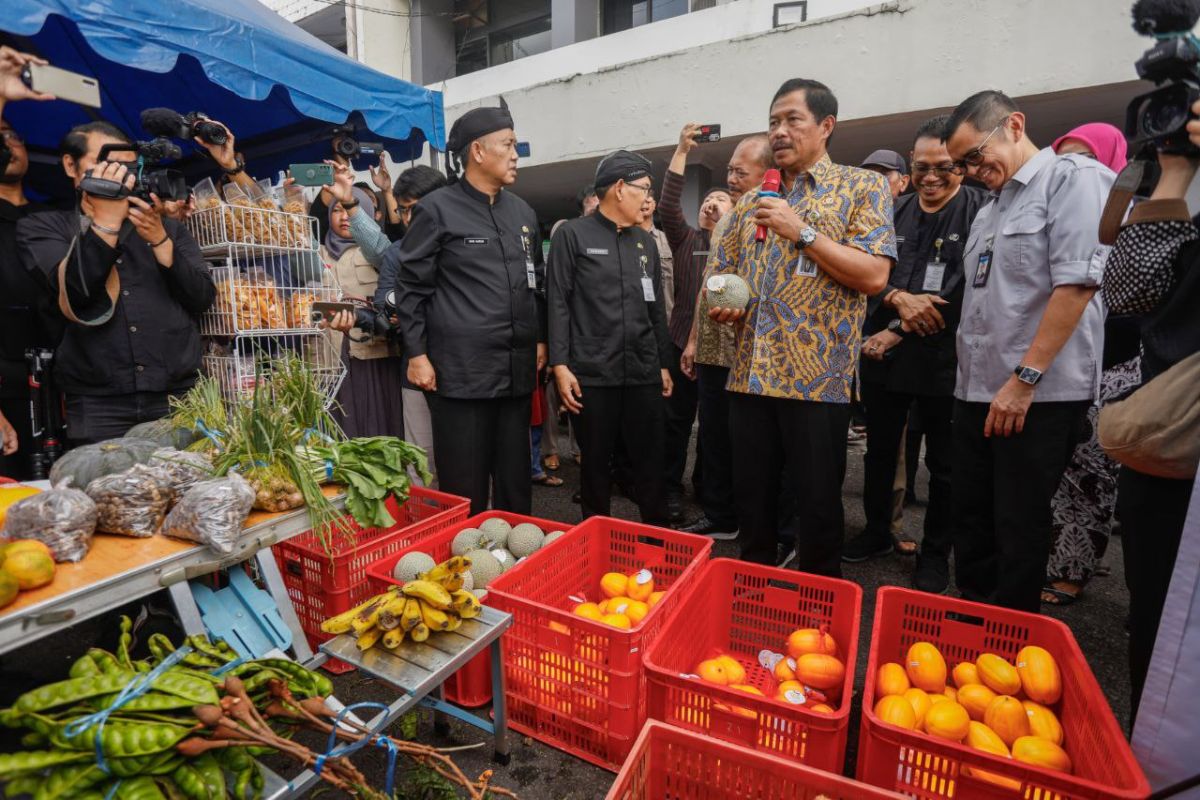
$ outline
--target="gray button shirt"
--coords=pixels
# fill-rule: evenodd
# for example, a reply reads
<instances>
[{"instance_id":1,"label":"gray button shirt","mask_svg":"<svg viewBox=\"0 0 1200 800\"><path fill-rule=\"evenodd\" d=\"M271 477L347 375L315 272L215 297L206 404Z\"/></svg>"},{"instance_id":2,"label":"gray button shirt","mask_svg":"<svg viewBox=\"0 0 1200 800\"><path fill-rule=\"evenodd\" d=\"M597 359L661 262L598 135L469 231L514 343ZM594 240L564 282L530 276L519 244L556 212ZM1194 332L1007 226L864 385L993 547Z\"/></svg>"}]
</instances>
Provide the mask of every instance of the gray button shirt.
<instances>
[{"instance_id":1,"label":"gray button shirt","mask_svg":"<svg viewBox=\"0 0 1200 800\"><path fill-rule=\"evenodd\" d=\"M1065 285L1099 286L1108 249L1098 244L1098 223L1115 174L1096 160L1076 155L1058 156L1048 147L1029 160L977 214L971 229L963 262L966 282L962 319L956 341L958 364L955 397L964 401L989 403L1023 360L1033 340L1054 288ZM1096 295L1086 308L1076 328L1038 384L1033 402L1092 400L1096 397L1101 367L1104 315L1100 294ZM974 286L980 255L992 250L991 268L985 286Z\"/></svg>"}]
</instances>

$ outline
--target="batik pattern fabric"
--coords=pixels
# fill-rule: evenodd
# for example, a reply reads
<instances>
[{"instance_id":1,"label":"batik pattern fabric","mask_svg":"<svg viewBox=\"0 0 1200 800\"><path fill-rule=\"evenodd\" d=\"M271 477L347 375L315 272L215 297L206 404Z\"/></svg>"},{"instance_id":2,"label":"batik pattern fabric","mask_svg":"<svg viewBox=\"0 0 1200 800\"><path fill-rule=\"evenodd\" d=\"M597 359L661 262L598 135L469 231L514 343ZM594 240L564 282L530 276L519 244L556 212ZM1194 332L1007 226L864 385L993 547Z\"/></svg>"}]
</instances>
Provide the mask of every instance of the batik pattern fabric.
<instances>
[{"instance_id":1,"label":"batik pattern fabric","mask_svg":"<svg viewBox=\"0 0 1200 800\"><path fill-rule=\"evenodd\" d=\"M801 256L800 247L770 231L762 245L756 244L754 216L758 193L752 190L744 195L731 213L733 218L715 247L714 274L734 273L746 280L751 290L745 323L737 332L735 356L727 388L735 392L815 402L850 403L867 302L865 295L840 283ZM834 163L826 155L807 173L797 177L785 199L807 224L837 242L895 261L896 248L892 217L892 197L881 174Z\"/></svg>"},{"instance_id":2,"label":"batik pattern fabric","mask_svg":"<svg viewBox=\"0 0 1200 800\"><path fill-rule=\"evenodd\" d=\"M1116 365L1102 373L1099 402L1090 408L1087 415L1088 435L1077 447L1052 502L1052 518L1055 534L1055 544L1047 568L1048 581L1069 581L1082 586L1093 576L1107 548L1111 532L1116 499L1118 464L1103 451L1096 436L1099 411L1104 404L1123 398L1139 386L1141 379L1140 357Z\"/></svg>"}]
</instances>

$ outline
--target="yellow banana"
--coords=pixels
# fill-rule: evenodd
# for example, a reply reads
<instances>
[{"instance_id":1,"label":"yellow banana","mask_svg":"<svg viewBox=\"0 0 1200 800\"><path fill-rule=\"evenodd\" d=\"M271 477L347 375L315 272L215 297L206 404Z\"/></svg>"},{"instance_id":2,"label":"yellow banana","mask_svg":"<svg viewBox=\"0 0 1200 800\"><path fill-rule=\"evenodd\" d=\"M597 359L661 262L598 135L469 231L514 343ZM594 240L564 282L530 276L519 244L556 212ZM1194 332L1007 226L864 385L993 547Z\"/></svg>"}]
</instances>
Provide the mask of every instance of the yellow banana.
<instances>
[{"instance_id":1,"label":"yellow banana","mask_svg":"<svg viewBox=\"0 0 1200 800\"><path fill-rule=\"evenodd\" d=\"M458 630L462 624L462 618L455 614L449 614L448 617L449 622L445 630L451 632Z\"/></svg>"},{"instance_id":2,"label":"yellow banana","mask_svg":"<svg viewBox=\"0 0 1200 800\"><path fill-rule=\"evenodd\" d=\"M407 632L411 632L414 627L422 622L422 616L420 606L420 601L416 598L405 598L405 605L401 617L401 628Z\"/></svg>"},{"instance_id":3,"label":"yellow banana","mask_svg":"<svg viewBox=\"0 0 1200 800\"><path fill-rule=\"evenodd\" d=\"M402 629L397 628L388 631L382 636L382 641L385 647L392 650L396 649L403 641L405 633Z\"/></svg>"},{"instance_id":4,"label":"yellow banana","mask_svg":"<svg viewBox=\"0 0 1200 800\"><path fill-rule=\"evenodd\" d=\"M447 591L452 593L463 588L464 584L464 579L462 574L454 573L448 578L440 582L441 584Z\"/></svg>"},{"instance_id":5,"label":"yellow banana","mask_svg":"<svg viewBox=\"0 0 1200 800\"><path fill-rule=\"evenodd\" d=\"M420 623L410 632L410 636L414 642L423 642L428 639L430 632L428 627L424 623Z\"/></svg>"},{"instance_id":6,"label":"yellow banana","mask_svg":"<svg viewBox=\"0 0 1200 800\"><path fill-rule=\"evenodd\" d=\"M460 616L466 619L471 619L479 616L481 612L481 605L478 599L471 591L463 590L459 590L452 593L452 601L451 606L452 610Z\"/></svg>"},{"instance_id":7,"label":"yellow banana","mask_svg":"<svg viewBox=\"0 0 1200 800\"><path fill-rule=\"evenodd\" d=\"M449 617L445 611L433 607L423 602L420 603L422 620L427 627L432 631L437 631L446 630L449 625Z\"/></svg>"},{"instance_id":8,"label":"yellow banana","mask_svg":"<svg viewBox=\"0 0 1200 800\"><path fill-rule=\"evenodd\" d=\"M384 631L380 628L376 627L370 629L360 634L357 639L357 646L359 650L365 651L374 645L384 635Z\"/></svg>"},{"instance_id":9,"label":"yellow banana","mask_svg":"<svg viewBox=\"0 0 1200 800\"><path fill-rule=\"evenodd\" d=\"M381 612L378 621L378 626L386 631L391 631L399 628L400 622L400 617L392 613L385 607Z\"/></svg>"},{"instance_id":10,"label":"yellow banana","mask_svg":"<svg viewBox=\"0 0 1200 800\"><path fill-rule=\"evenodd\" d=\"M428 580L417 580L406 583L401 590L404 595L417 598L436 608L444 610L450 607L451 597L448 591L439 584Z\"/></svg>"},{"instance_id":11,"label":"yellow banana","mask_svg":"<svg viewBox=\"0 0 1200 800\"><path fill-rule=\"evenodd\" d=\"M381 598L387 596L393 596L395 592L388 592L383 595L374 596L351 609L326 620L321 625L322 632L332 634L345 633L351 631L351 624L353 619Z\"/></svg>"}]
</instances>

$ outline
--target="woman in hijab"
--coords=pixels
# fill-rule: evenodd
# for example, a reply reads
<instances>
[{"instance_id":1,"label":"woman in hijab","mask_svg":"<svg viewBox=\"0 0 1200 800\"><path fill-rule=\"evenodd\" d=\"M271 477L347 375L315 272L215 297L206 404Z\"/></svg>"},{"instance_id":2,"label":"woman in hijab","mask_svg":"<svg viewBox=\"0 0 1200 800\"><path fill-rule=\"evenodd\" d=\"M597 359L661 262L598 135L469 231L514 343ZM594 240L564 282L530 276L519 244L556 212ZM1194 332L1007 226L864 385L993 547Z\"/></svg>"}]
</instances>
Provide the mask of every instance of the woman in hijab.
<instances>
[{"instance_id":1,"label":"woman in hijab","mask_svg":"<svg viewBox=\"0 0 1200 800\"><path fill-rule=\"evenodd\" d=\"M1101 405L1126 395L1140 384L1141 377L1137 329L1121 318L1111 317L1106 320L1102 378L1098 401L1088 412L1088 437L1078 445L1052 503L1052 518L1056 536L1054 548L1048 563L1046 584L1042 594L1042 602L1053 605L1067 605L1076 601L1089 580L1100 571L1111 532L1115 505L1118 465L1104 453L1096 438L1096 423ZM1095 159L1118 173L1127 163L1126 139L1120 130L1106 123L1089 123L1076 128L1054 141L1053 148L1058 155L1076 154Z\"/></svg>"},{"instance_id":2,"label":"woman in hijab","mask_svg":"<svg viewBox=\"0 0 1200 800\"><path fill-rule=\"evenodd\" d=\"M347 376L337 395L333 415L349 437L385 435L403 437L402 389L402 367L398 348L384 336L376 336L374 330L363 330L356 326L354 313L342 312L331 323L334 344L347 368ZM322 257L333 271L345 300L367 303L375 294L379 279L378 270L383 251L391 244L374 219L375 205L373 194L353 185L353 175L345 165L335 165L335 182L329 189L335 202L328 209L329 228L321 249Z\"/></svg>"}]
</instances>

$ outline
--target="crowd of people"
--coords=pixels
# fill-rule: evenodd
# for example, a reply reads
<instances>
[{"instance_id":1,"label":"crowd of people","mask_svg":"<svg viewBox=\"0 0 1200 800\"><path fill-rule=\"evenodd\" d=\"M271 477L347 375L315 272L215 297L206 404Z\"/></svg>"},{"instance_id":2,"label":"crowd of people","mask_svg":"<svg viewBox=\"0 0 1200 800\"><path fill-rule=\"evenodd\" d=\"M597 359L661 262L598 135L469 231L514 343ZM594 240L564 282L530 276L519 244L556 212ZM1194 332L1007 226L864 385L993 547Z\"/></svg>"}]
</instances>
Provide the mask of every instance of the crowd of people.
<instances>
[{"instance_id":1,"label":"crowd of people","mask_svg":"<svg viewBox=\"0 0 1200 800\"><path fill-rule=\"evenodd\" d=\"M553 474L571 455L579 461L581 516L609 514L614 484L635 501L645 522L736 542L744 559L840 577L843 565L895 553L914 557L912 585L939 594L954 585L965 598L1036 612L1043 603L1072 603L1104 563L1105 546L1115 523L1123 529L1135 701L1147 667L1192 483L1117 466L1097 442L1098 412L1200 350L1198 232L1182 199L1200 161L1162 154L1162 176L1148 198L1133 204L1113 248L1100 243L1101 214L1126 156L1122 133L1103 123L1081 125L1042 149L1030 139L1026 114L1001 91L982 91L915 129L907 153L878 150L857 167L833 162L827 149L838 120L837 96L818 80L787 80L765 106L767 129L738 142L722 183L702 195L693 227L682 208L687 160L696 147L697 125L685 124L664 175L640 154L619 150L601 159L573 217L547 229L517 193L516 126L507 108L476 108L455 121L448 137L446 171L412 167L393 180L384 161L360 184L349 161L331 158L335 180L310 202L320 227L318 278L363 303L328 322L349 374L337 398L339 420L349 435L402 435L428 450L440 489L470 498L472 514L492 507L530 514L533 483L562 484ZM187 205L81 193L57 211L28 201L21 185L29 162L19 133L0 121L0 135L11 154L0 184L0 278L7 308L0 375L5 475L27 477L27 348L52 347L72 445L107 439L167 412L169 398L192 385L200 363L198 316L214 302L214 283L186 225ZM77 187L89 174L129 185L129 152L100 156L103 146L129 142L124 131L99 120L73 129L62 139L61 166ZM853 418L865 422L864 529L846 538L843 484ZM922 451L930 486L921 542L903 537L898 526ZM221 182L251 181L231 133L220 147L199 139ZM33 56L0 49L0 101L38 99L15 76ZM712 305L705 286L721 275L737 275L751 287L746 308ZM684 519L685 471L697 420L693 486L701 516ZM762 188L769 169L781 173L778 192ZM1200 122L1188 127L1200 147Z\"/></svg>"}]
</instances>

